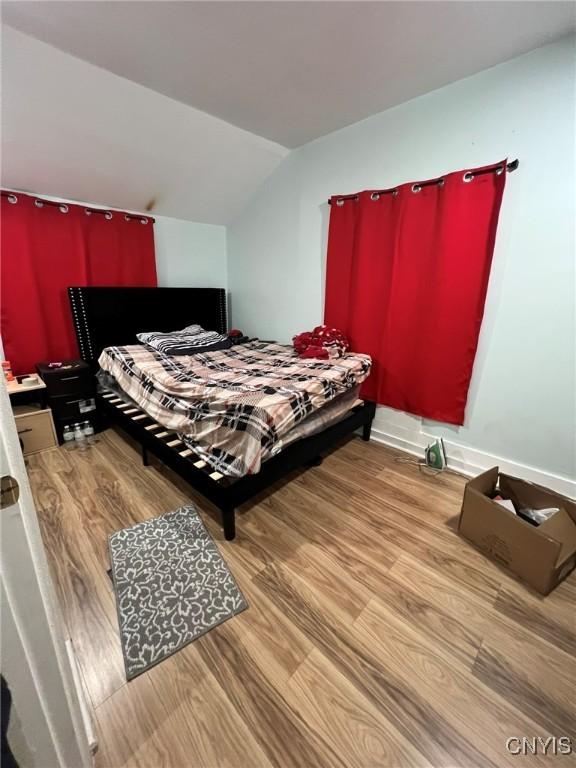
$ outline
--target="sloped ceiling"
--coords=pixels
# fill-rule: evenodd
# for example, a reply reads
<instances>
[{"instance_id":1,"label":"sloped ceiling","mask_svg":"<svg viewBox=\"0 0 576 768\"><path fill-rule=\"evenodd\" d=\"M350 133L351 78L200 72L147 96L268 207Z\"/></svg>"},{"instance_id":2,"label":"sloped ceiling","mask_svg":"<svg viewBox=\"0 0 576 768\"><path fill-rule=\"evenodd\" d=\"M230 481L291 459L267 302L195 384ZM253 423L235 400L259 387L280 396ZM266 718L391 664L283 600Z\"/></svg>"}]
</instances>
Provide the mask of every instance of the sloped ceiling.
<instances>
[{"instance_id":1,"label":"sloped ceiling","mask_svg":"<svg viewBox=\"0 0 576 768\"><path fill-rule=\"evenodd\" d=\"M259 186L289 152L285 148L175 100L120 77L4 26L2 33L2 187L139 211L147 210L151 202L154 214L214 224L226 224L235 217Z\"/></svg>"},{"instance_id":2,"label":"sloped ceiling","mask_svg":"<svg viewBox=\"0 0 576 768\"><path fill-rule=\"evenodd\" d=\"M574 30L573 2L482 2L188 2L124 0L15 2L2 2L3 32L2 185L41 193L142 211L152 202L154 213L222 225L234 219L257 189L293 147L554 40Z\"/></svg>"},{"instance_id":3,"label":"sloped ceiling","mask_svg":"<svg viewBox=\"0 0 576 768\"><path fill-rule=\"evenodd\" d=\"M574 29L574 3L506 0L391 2L245 2L111 1L3 0L3 14L7 23L22 31L103 68L288 147L292 148L427 92L480 71L555 40Z\"/></svg>"}]
</instances>

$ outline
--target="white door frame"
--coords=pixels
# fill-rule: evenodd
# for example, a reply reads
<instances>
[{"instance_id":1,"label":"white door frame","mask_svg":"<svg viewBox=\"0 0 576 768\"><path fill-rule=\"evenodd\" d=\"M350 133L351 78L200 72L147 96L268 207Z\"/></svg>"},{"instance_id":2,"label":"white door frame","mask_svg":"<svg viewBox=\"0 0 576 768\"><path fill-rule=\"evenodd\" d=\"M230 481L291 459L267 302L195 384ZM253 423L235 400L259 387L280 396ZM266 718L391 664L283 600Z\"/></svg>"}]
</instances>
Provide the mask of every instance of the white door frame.
<instances>
[{"instance_id":1,"label":"white door frame","mask_svg":"<svg viewBox=\"0 0 576 768\"><path fill-rule=\"evenodd\" d=\"M88 733L82 710L82 693L77 686L66 642L67 634L57 601L46 558L35 508L3 375L0 384L0 471L2 476L9 475L18 482L20 493L18 501L0 511L2 647L1 671L9 685L24 737L35 768L91 768L92 764Z\"/></svg>"}]
</instances>

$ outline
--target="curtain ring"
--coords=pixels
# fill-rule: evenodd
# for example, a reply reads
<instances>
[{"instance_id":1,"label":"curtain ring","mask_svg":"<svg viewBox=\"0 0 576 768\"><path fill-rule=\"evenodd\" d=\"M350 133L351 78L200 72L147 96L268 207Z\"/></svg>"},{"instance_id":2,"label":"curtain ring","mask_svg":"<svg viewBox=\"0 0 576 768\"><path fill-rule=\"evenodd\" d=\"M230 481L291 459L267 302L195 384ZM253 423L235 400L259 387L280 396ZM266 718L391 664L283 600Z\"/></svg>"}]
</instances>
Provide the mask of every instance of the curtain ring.
<instances>
[{"instance_id":1,"label":"curtain ring","mask_svg":"<svg viewBox=\"0 0 576 768\"><path fill-rule=\"evenodd\" d=\"M37 199L34 202L35 206L39 208L42 208L44 204L41 200Z\"/></svg>"},{"instance_id":2,"label":"curtain ring","mask_svg":"<svg viewBox=\"0 0 576 768\"><path fill-rule=\"evenodd\" d=\"M130 220L130 216L127 214L125 214L124 217L125 221L129 222Z\"/></svg>"},{"instance_id":3,"label":"curtain ring","mask_svg":"<svg viewBox=\"0 0 576 768\"><path fill-rule=\"evenodd\" d=\"M337 206L341 206L344 205L344 200L340 198L336 200L336 204Z\"/></svg>"},{"instance_id":4,"label":"curtain ring","mask_svg":"<svg viewBox=\"0 0 576 768\"><path fill-rule=\"evenodd\" d=\"M474 175L470 172L466 172L463 176L463 181L467 183L473 181L474 177Z\"/></svg>"},{"instance_id":5,"label":"curtain ring","mask_svg":"<svg viewBox=\"0 0 576 768\"><path fill-rule=\"evenodd\" d=\"M92 211L87 208L85 210L85 215L90 216L92 215Z\"/></svg>"},{"instance_id":6,"label":"curtain ring","mask_svg":"<svg viewBox=\"0 0 576 768\"><path fill-rule=\"evenodd\" d=\"M16 204L18 200L17 196L13 194L9 194L7 197L8 202L11 204Z\"/></svg>"},{"instance_id":7,"label":"curtain ring","mask_svg":"<svg viewBox=\"0 0 576 768\"><path fill-rule=\"evenodd\" d=\"M140 219L140 223L144 225L146 225L148 223L148 219L145 217L144 217Z\"/></svg>"},{"instance_id":8,"label":"curtain ring","mask_svg":"<svg viewBox=\"0 0 576 768\"><path fill-rule=\"evenodd\" d=\"M422 187L418 184L413 184L411 188L411 190L413 193L417 193L421 191Z\"/></svg>"},{"instance_id":9,"label":"curtain ring","mask_svg":"<svg viewBox=\"0 0 576 768\"><path fill-rule=\"evenodd\" d=\"M59 207L60 212L65 213L67 213L69 209L67 204L60 204Z\"/></svg>"},{"instance_id":10,"label":"curtain ring","mask_svg":"<svg viewBox=\"0 0 576 768\"><path fill-rule=\"evenodd\" d=\"M443 178L438 181L438 186L440 187L444 187L445 183L445 178L444 180Z\"/></svg>"},{"instance_id":11,"label":"curtain ring","mask_svg":"<svg viewBox=\"0 0 576 768\"><path fill-rule=\"evenodd\" d=\"M104 214L105 219L110 220L113 218L113 215L111 211L106 211Z\"/></svg>"},{"instance_id":12,"label":"curtain ring","mask_svg":"<svg viewBox=\"0 0 576 768\"><path fill-rule=\"evenodd\" d=\"M504 168L501 166L499 166L495 171L495 172L497 176L501 175L504 171Z\"/></svg>"},{"instance_id":13,"label":"curtain ring","mask_svg":"<svg viewBox=\"0 0 576 768\"><path fill-rule=\"evenodd\" d=\"M370 197L370 198L372 201L376 201L380 199L380 195L378 193L374 192L373 192Z\"/></svg>"},{"instance_id":14,"label":"curtain ring","mask_svg":"<svg viewBox=\"0 0 576 768\"><path fill-rule=\"evenodd\" d=\"M396 197L398 196L399 192L399 190L398 189L394 189L392 193L393 196Z\"/></svg>"}]
</instances>

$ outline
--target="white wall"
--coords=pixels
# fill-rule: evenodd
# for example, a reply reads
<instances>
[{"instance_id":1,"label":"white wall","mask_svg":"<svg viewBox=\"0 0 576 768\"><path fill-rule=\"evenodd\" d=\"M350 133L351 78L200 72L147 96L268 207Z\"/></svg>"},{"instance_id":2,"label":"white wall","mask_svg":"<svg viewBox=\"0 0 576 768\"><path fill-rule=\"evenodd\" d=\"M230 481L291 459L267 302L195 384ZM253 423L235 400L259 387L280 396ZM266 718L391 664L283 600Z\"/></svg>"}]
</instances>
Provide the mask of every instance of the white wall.
<instances>
[{"instance_id":1,"label":"white wall","mask_svg":"<svg viewBox=\"0 0 576 768\"><path fill-rule=\"evenodd\" d=\"M155 232L156 266L159 286L172 287L206 287L227 288L226 231L224 226L203 224L165 217L156 217Z\"/></svg>"},{"instance_id":2,"label":"white wall","mask_svg":"<svg viewBox=\"0 0 576 768\"><path fill-rule=\"evenodd\" d=\"M285 340L322 320L323 282L329 196L438 176L444 172L519 157L520 169L507 180L481 337L469 396L465 427L444 426L385 408L378 409L377 426L383 440L417 451L430 435L445 435L453 465L471 471L501 458L508 468L571 491L576 487L550 476L575 477L575 393L576 345L574 251L574 41L563 40L416 99L313 142L292 153L265 183L245 210L228 229L228 283L232 298L232 323L250 333Z\"/></svg>"}]
</instances>

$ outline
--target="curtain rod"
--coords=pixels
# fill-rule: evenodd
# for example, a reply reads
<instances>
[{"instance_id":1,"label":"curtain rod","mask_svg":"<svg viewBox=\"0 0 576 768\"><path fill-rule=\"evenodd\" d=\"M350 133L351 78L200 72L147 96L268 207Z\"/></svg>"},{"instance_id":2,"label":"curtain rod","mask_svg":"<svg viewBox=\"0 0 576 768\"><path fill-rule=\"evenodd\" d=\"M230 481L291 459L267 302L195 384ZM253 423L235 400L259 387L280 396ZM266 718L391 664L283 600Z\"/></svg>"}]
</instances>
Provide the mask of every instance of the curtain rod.
<instances>
[{"instance_id":1,"label":"curtain rod","mask_svg":"<svg viewBox=\"0 0 576 768\"><path fill-rule=\"evenodd\" d=\"M155 223L155 218L147 214L135 214L116 209L95 208L79 203L66 203L39 196L31 195L25 192L2 189L0 192L1 196L7 198L9 202L14 204L18 202L18 197L21 196L34 200L34 204L38 207L50 206L58 208L63 213L68 213L70 205L80 208L83 208L86 215L98 214L103 215L105 219L110 220L116 215L123 215L126 221L134 220L139 221L143 224L150 222Z\"/></svg>"},{"instance_id":2,"label":"curtain rod","mask_svg":"<svg viewBox=\"0 0 576 768\"><path fill-rule=\"evenodd\" d=\"M488 168L474 172L470 171L463 174L464 181L468 182L472 181L474 177L488 173L501 173L504 167L499 165ZM436 184L443 186L444 182L444 178L440 177L433 180L412 184L412 192L419 192L423 187ZM387 194L393 194L394 196L398 194L398 187L386 189L372 192L372 199L376 200L380 195ZM347 200L358 200L359 194L346 195L334 196L338 205ZM515 171L519 166L519 160L516 159L506 164L505 170L509 173ZM329 198L327 203L331 206L333 198Z\"/></svg>"}]
</instances>

